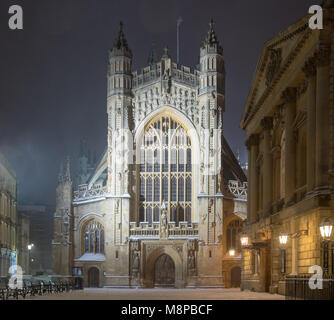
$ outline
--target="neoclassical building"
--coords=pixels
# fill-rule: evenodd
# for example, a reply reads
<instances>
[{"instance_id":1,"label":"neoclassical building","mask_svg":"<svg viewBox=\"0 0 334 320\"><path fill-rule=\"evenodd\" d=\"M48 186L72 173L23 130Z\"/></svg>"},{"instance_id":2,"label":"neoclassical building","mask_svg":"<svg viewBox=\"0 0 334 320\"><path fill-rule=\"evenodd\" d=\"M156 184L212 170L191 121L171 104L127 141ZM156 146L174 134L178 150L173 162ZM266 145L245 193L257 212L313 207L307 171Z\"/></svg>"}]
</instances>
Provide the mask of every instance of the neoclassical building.
<instances>
[{"instance_id":1,"label":"neoclassical building","mask_svg":"<svg viewBox=\"0 0 334 320\"><path fill-rule=\"evenodd\" d=\"M216 36L212 22L205 40L200 47L200 69L181 66L173 62L166 47L160 61L155 61L154 54L150 54L149 65L138 73L132 71L132 53L124 36L122 23L114 45L110 52L108 71L108 93L107 104L108 126L107 148L97 165L85 182L74 193L69 161L61 169L57 191L57 207L54 219L53 272L55 276L83 276L84 286L174 286L178 288L208 286L231 286L239 281L241 254L239 242L242 220L246 218L246 206L247 184L245 175L223 136L223 120L225 108L225 72L222 48Z\"/></svg>"},{"instance_id":2,"label":"neoclassical building","mask_svg":"<svg viewBox=\"0 0 334 320\"><path fill-rule=\"evenodd\" d=\"M321 266L326 274L334 274L334 255L333 236L322 234L320 227L327 223L328 227L334 223L334 141L334 8L333 1L324 1L324 30L310 30L309 25L309 15L303 18L280 33L265 44L256 72L241 122L241 128L247 131L247 141L249 165L249 190L248 213L245 229L243 256L242 288L247 289L284 293L286 275L306 275L312 265Z\"/></svg>"}]
</instances>

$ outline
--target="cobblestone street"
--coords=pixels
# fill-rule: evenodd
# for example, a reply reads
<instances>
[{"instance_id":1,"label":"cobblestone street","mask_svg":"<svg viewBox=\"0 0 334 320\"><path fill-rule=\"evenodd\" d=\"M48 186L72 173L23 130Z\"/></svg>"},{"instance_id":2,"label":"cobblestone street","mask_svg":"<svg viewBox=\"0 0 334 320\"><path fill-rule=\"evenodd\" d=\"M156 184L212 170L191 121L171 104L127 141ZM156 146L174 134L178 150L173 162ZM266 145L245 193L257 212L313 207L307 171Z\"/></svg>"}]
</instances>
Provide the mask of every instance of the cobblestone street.
<instances>
[{"instance_id":1,"label":"cobblestone street","mask_svg":"<svg viewBox=\"0 0 334 320\"><path fill-rule=\"evenodd\" d=\"M279 295L274 295L266 293L258 293L246 291L242 292L238 289L160 289L85 289L85 290L59 294L47 294L43 296L27 297L26 300L284 300L286 297Z\"/></svg>"}]
</instances>

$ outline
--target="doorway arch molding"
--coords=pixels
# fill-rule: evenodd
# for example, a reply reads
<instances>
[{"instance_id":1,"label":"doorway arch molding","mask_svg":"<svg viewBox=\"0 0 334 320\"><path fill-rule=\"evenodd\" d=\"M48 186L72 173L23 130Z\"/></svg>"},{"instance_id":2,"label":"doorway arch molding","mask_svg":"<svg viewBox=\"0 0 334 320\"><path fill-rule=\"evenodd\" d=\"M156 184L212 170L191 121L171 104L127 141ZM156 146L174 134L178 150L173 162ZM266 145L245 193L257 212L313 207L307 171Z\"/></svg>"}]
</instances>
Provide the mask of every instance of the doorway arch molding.
<instances>
[{"instance_id":1,"label":"doorway arch molding","mask_svg":"<svg viewBox=\"0 0 334 320\"><path fill-rule=\"evenodd\" d=\"M154 286L154 273L155 263L160 256L164 254L168 255L173 261L175 266L175 288L183 288L185 285L185 281L183 261L182 260L179 252L170 245L163 246L163 245L154 249L147 255L144 267L143 274L143 286L151 288Z\"/></svg>"}]
</instances>

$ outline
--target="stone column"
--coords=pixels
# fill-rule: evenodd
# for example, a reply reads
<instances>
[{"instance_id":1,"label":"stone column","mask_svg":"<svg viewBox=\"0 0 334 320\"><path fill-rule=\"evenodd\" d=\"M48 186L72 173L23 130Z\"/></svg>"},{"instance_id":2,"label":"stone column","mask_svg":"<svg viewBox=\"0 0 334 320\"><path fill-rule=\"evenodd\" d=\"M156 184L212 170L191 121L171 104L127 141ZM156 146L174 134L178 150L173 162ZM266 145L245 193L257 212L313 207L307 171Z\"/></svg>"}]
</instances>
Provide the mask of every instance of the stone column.
<instances>
[{"instance_id":1,"label":"stone column","mask_svg":"<svg viewBox=\"0 0 334 320\"><path fill-rule=\"evenodd\" d=\"M273 127L273 119L270 117L265 117L261 122L263 129L264 140L263 163L263 216L267 216L271 213L273 197L273 164L271 138L271 131Z\"/></svg>"},{"instance_id":2,"label":"stone column","mask_svg":"<svg viewBox=\"0 0 334 320\"><path fill-rule=\"evenodd\" d=\"M250 181L252 180L251 175L252 174L251 169L251 160L252 156L251 155L251 147L250 140L247 140L246 145L248 152L248 181L247 200L247 219L249 223L251 220L251 204L252 198L250 192Z\"/></svg>"},{"instance_id":3,"label":"stone column","mask_svg":"<svg viewBox=\"0 0 334 320\"><path fill-rule=\"evenodd\" d=\"M256 161L257 160L259 144L259 136L254 134L253 135L252 134L247 142L247 145L250 150L250 164L249 171L250 169L249 186L249 194L248 199L251 199L250 206L249 205L250 210L250 214L249 215L251 224L257 220L258 200L259 181L258 176Z\"/></svg>"},{"instance_id":4,"label":"stone column","mask_svg":"<svg viewBox=\"0 0 334 320\"><path fill-rule=\"evenodd\" d=\"M328 189L329 179L328 171L329 169L329 139L330 125L329 102L329 79L330 47L325 44L321 44L316 54L317 73L316 90L317 90L316 97L316 174L316 190Z\"/></svg>"},{"instance_id":5,"label":"stone column","mask_svg":"<svg viewBox=\"0 0 334 320\"><path fill-rule=\"evenodd\" d=\"M294 123L296 111L296 88L289 87L283 92L282 97L286 106L284 106L285 112L286 143L285 148L286 148L285 157L285 188L286 192L285 199L286 206L295 202L296 176L296 142L294 134Z\"/></svg>"},{"instance_id":6,"label":"stone column","mask_svg":"<svg viewBox=\"0 0 334 320\"><path fill-rule=\"evenodd\" d=\"M316 161L315 157L316 153L316 71L315 58L311 57L305 64L303 70L308 79L307 98L308 102L307 103L307 192L309 193L313 191L315 186L315 165Z\"/></svg>"}]
</instances>

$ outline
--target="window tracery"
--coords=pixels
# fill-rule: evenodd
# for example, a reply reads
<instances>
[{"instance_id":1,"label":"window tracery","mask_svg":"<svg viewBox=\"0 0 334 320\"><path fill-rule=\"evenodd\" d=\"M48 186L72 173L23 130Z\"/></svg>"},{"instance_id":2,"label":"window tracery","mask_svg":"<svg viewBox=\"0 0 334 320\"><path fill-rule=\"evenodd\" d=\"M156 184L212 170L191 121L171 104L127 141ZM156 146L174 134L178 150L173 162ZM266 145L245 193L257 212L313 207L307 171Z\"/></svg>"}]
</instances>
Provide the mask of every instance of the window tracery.
<instances>
[{"instance_id":1,"label":"window tracery","mask_svg":"<svg viewBox=\"0 0 334 320\"><path fill-rule=\"evenodd\" d=\"M169 221L177 223L187 221L191 224L192 176L191 153L191 140L186 131L179 122L168 116L161 116L153 121L146 129L140 148L139 183L140 196L139 199L139 222L158 222L161 203L164 201L169 205Z\"/></svg>"}]
</instances>

